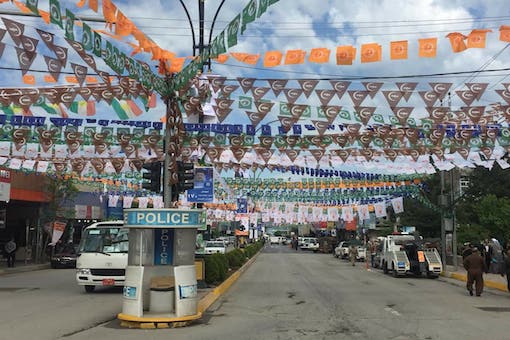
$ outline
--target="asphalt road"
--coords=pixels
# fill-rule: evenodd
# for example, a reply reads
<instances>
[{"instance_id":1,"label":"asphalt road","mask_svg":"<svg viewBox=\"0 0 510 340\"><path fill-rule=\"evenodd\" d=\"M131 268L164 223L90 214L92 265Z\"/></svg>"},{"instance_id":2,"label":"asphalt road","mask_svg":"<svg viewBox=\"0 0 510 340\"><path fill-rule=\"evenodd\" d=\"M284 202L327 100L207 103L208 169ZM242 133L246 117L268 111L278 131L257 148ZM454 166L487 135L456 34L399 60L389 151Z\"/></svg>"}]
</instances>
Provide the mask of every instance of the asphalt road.
<instances>
[{"instance_id":1,"label":"asphalt road","mask_svg":"<svg viewBox=\"0 0 510 340\"><path fill-rule=\"evenodd\" d=\"M9 303L0 305L0 339L175 339L479 339L508 339L508 318L510 314L510 294L497 291L487 291L480 297L468 297L462 282L441 278L436 280L410 277L396 279L382 274L379 270L367 271L363 262L354 266L329 254L295 251L285 246L268 245L249 268L224 296L215 303L199 322L189 327L178 329L143 330L120 328L117 320L110 321L121 308L121 295L117 292L107 291L87 295L69 279L68 270L45 271L0 277L0 299ZM24 288L13 292L1 289L10 285ZM41 284L35 284L36 280L43 280Z\"/></svg>"}]
</instances>

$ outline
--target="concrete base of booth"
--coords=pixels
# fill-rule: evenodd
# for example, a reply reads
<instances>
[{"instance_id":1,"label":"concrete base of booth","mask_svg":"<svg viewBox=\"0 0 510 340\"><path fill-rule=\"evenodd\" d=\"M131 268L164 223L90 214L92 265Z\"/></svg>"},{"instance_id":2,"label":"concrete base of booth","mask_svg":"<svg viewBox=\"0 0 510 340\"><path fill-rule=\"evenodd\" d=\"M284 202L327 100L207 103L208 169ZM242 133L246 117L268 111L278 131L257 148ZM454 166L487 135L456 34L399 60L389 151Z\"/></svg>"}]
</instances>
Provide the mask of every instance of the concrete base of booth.
<instances>
[{"instance_id":1,"label":"concrete base of booth","mask_svg":"<svg viewBox=\"0 0 510 340\"><path fill-rule=\"evenodd\" d=\"M171 314L154 313L145 313L143 317L139 317L120 313L116 316L121 322L121 327L134 328L150 329L161 328L175 328L188 326L190 324L194 321L202 317L202 312L192 315L181 317L171 317Z\"/></svg>"}]
</instances>

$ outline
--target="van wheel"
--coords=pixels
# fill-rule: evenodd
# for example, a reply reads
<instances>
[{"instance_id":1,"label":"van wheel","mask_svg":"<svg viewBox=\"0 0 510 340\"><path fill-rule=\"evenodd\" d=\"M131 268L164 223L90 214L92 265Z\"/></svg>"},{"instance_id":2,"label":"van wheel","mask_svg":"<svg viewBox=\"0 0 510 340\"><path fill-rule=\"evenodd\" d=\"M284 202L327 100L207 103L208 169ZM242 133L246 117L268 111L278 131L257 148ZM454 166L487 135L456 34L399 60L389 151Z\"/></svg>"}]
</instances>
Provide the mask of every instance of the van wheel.
<instances>
[{"instance_id":1,"label":"van wheel","mask_svg":"<svg viewBox=\"0 0 510 340\"><path fill-rule=\"evenodd\" d=\"M92 293L95 289L95 286L91 285L85 285L84 287L86 292L88 293Z\"/></svg>"},{"instance_id":2,"label":"van wheel","mask_svg":"<svg viewBox=\"0 0 510 340\"><path fill-rule=\"evenodd\" d=\"M386 264L384 260L382 264L383 270L383 272L384 274L388 274L388 269Z\"/></svg>"},{"instance_id":3,"label":"van wheel","mask_svg":"<svg viewBox=\"0 0 510 340\"><path fill-rule=\"evenodd\" d=\"M427 275L426 273L427 278L432 279L437 279L439 276L429 271L427 271Z\"/></svg>"},{"instance_id":4,"label":"van wheel","mask_svg":"<svg viewBox=\"0 0 510 340\"><path fill-rule=\"evenodd\" d=\"M392 271L393 277L397 278L398 277L398 273L394 266L393 262L392 264Z\"/></svg>"}]
</instances>

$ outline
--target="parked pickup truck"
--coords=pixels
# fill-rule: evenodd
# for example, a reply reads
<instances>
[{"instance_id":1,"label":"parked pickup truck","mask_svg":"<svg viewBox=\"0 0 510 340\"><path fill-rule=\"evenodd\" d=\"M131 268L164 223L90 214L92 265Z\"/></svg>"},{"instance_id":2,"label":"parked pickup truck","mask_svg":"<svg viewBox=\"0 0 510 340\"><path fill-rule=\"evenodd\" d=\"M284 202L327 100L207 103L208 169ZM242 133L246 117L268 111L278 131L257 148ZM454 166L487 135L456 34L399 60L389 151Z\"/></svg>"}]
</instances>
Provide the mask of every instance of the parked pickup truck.
<instances>
[{"instance_id":1,"label":"parked pickup truck","mask_svg":"<svg viewBox=\"0 0 510 340\"><path fill-rule=\"evenodd\" d=\"M302 245L300 246L301 250L310 250L314 252L317 252L319 249L319 244L317 238L304 237L302 241Z\"/></svg>"},{"instance_id":2,"label":"parked pickup truck","mask_svg":"<svg viewBox=\"0 0 510 340\"><path fill-rule=\"evenodd\" d=\"M366 260L366 248L363 246L361 241L357 240L351 240L347 241L342 241L335 249L334 253L335 257L340 258L347 259L349 256L349 248L351 244L354 244L357 248L357 258L355 259L362 261Z\"/></svg>"}]
</instances>

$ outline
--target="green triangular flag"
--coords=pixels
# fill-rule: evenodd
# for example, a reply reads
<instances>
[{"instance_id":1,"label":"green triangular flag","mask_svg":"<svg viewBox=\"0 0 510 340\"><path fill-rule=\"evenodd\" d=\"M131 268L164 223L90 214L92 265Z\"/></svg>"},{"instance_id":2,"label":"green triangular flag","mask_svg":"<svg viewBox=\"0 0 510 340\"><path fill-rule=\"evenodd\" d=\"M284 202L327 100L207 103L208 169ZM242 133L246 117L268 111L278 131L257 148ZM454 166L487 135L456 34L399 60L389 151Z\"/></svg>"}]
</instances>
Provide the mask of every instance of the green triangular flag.
<instances>
[{"instance_id":1,"label":"green triangular flag","mask_svg":"<svg viewBox=\"0 0 510 340\"><path fill-rule=\"evenodd\" d=\"M240 24L241 16L239 13L229 24L227 28L227 42L228 48L232 47L236 45L237 45L237 36Z\"/></svg>"},{"instance_id":2,"label":"green triangular flag","mask_svg":"<svg viewBox=\"0 0 510 340\"><path fill-rule=\"evenodd\" d=\"M38 14L39 14L38 7L38 0L26 0L26 7L30 9L33 13Z\"/></svg>"},{"instance_id":3,"label":"green triangular flag","mask_svg":"<svg viewBox=\"0 0 510 340\"><path fill-rule=\"evenodd\" d=\"M267 9L269 5L269 0L259 0L259 3L257 17L259 17L266 12Z\"/></svg>"},{"instance_id":4,"label":"green triangular flag","mask_svg":"<svg viewBox=\"0 0 510 340\"><path fill-rule=\"evenodd\" d=\"M93 50L93 37L91 27L85 23L83 23L82 42L84 49L88 51Z\"/></svg>"},{"instance_id":5,"label":"green triangular flag","mask_svg":"<svg viewBox=\"0 0 510 340\"><path fill-rule=\"evenodd\" d=\"M210 56L211 57L216 57L220 54L222 54L226 52L225 41L225 31L222 31L213 41L211 45Z\"/></svg>"},{"instance_id":6,"label":"green triangular flag","mask_svg":"<svg viewBox=\"0 0 510 340\"><path fill-rule=\"evenodd\" d=\"M67 18L65 26L65 38L66 38L70 40L75 40L74 37L74 23L75 17L73 13L67 9L66 10L66 16Z\"/></svg>"},{"instance_id":7,"label":"green triangular flag","mask_svg":"<svg viewBox=\"0 0 510 340\"><path fill-rule=\"evenodd\" d=\"M62 28L63 30L62 18L61 13L60 4L58 0L50 0L49 2L50 22L56 24Z\"/></svg>"},{"instance_id":8,"label":"green triangular flag","mask_svg":"<svg viewBox=\"0 0 510 340\"><path fill-rule=\"evenodd\" d=\"M250 0L250 1L244 8L242 14L242 20L243 20L241 28L241 34L243 34L246 29L246 25L251 22L255 21L256 16L257 12L257 7L256 0Z\"/></svg>"},{"instance_id":9,"label":"green triangular flag","mask_svg":"<svg viewBox=\"0 0 510 340\"><path fill-rule=\"evenodd\" d=\"M96 32L94 32L93 41L93 54L97 56L98 57L102 57L102 38L100 34Z\"/></svg>"}]
</instances>

